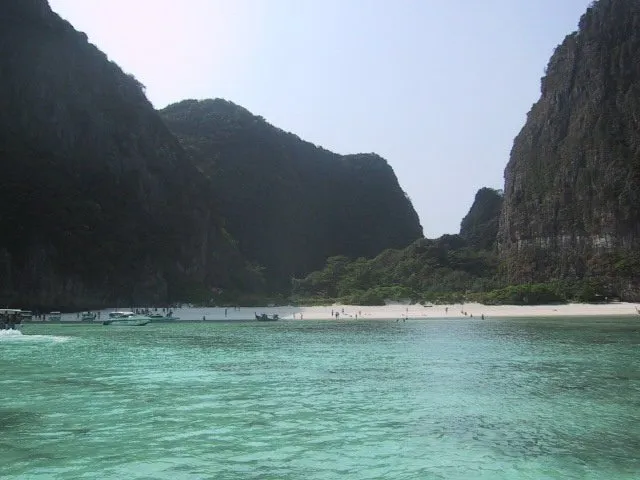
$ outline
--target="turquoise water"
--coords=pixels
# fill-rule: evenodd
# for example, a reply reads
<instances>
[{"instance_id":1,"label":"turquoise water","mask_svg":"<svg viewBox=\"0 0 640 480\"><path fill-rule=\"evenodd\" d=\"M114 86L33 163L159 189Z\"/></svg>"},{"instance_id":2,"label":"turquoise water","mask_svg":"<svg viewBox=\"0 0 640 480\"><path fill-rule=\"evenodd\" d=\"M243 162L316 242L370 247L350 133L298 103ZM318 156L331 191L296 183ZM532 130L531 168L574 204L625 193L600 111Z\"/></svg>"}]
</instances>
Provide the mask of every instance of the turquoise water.
<instances>
[{"instance_id":1,"label":"turquoise water","mask_svg":"<svg viewBox=\"0 0 640 480\"><path fill-rule=\"evenodd\" d=\"M640 479L640 323L634 318L586 319L455 320L383 321L306 321L153 324L142 327L107 327L99 325L24 325L22 337L0 337L0 479L304 479Z\"/></svg>"}]
</instances>

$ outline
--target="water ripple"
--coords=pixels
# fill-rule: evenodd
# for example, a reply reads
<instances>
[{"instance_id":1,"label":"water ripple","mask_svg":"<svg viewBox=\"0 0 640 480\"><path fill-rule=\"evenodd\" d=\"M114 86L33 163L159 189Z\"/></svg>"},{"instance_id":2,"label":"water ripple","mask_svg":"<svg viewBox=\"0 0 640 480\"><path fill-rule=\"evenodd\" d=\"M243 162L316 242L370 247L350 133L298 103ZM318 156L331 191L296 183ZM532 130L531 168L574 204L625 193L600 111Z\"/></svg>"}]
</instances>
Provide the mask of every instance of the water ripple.
<instances>
[{"instance_id":1,"label":"water ripple","mask_svg":"<svg viewBox=\"0 0 640 480\"><path fill-rule=\"evenodd\" d=\"M74 342L13 344L0 350L0 400L1 478L202 479L322 479L343 477L357 479L520 479L530 478L631 479L640 469L640 447L638 330L612 320L609 325L589 319L582 324L561 325L520 321L480 322L463 321L387 322L284 322L267 326L256 323L156 325L141 329L47 326L24 335L72 338Z\"/></svg>"}]
</instances>

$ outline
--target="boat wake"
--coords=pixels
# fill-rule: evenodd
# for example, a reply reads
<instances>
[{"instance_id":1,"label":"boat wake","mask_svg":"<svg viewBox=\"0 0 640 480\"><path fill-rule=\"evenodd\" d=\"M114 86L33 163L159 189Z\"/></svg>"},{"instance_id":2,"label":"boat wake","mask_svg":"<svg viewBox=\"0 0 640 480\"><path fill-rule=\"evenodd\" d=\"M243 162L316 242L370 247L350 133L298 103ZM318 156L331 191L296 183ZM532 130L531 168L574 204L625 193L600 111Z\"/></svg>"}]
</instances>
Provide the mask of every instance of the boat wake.
<instances>
[{"instance_id":1,"label":"boat wake","mask_svg":"<svg viewBox=\"0 0 640 480\"><path fill-rule=\"evenodd\" d=\"M45 342L58 343L65 342L71 339L71 337L64 336L44 335L25 335L18 330L0 330L0 342Z\"/></svg>"}]
</instances>

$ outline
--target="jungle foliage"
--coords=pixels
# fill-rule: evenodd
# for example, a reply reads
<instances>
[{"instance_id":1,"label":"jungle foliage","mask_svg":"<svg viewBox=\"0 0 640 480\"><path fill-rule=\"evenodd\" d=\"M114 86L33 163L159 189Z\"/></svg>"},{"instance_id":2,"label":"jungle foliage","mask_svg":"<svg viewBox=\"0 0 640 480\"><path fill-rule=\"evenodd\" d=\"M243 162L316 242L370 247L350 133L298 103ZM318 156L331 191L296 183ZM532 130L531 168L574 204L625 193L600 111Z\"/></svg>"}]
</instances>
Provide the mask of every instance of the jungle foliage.
<instances>
[{"instance_id":1,"label":"jungle foliage","mask_svg":"<svg viewBox=\"0 0 640 480\"><path fill-rule=\"evenodd\" d=\"M414 301L445 302L464 298L466 294L491 290L497 286L497 257L495 253L469 247L467 242L458 235L446 235L435 240L421 239L402 250L389 249L372 259L359 258L354 260L339 256L329 258L325 267L301 279L293 279L292 292L294 299L315 298L335 299L347 303L381 305L387 300L401 300L410 299Z\"/></svg>"}]
</instances>

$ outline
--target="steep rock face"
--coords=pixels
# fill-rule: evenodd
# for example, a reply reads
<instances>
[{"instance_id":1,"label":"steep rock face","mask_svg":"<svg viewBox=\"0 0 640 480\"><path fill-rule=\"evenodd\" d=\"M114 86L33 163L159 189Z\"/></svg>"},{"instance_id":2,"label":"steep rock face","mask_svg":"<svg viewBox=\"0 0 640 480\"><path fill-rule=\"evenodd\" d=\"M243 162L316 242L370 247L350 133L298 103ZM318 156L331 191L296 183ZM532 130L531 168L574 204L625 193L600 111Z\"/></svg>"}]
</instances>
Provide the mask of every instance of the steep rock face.
<instances>
[{"instance_id":1,"label":"steep rock face","mask_svg":"<svg viewBox=\"0 0 640 480\"><path fill-rule=\"evenodd\" d=\"M617 293L628 299L640 300L637 278L639 262L636 253L640 244L640 2L628 0L600 0L592 5L580 20L578 31L566 37L551 58L541 85L541 97L528 114L527 122L515 140L510 160L505 170L505 194L499 229L499 250L508 280L512 282L547 280L553 278L584 278L595 277L607 279Z\"/></svg>"},{"instance_id":2,"label":"steep rock face","mask_svg":"<svg viewBox=\"0 0 640 480\"><path fill-rule=\"evenodd\" d=\"M468 213L462 220L460 230L460 236L466 240L471 247L478 248L484 250L492 250L495 248L500 214L503 202L502 192L490 188L484 187L477 191L473 204Z\"/></svg>"},{"instance_id":3,"label":"steep rock face","mask_svg":"<svg viewBox=\"0 0 640 480\"><path fill-rule=\"evenodd\" d=\"M191 100L169 106L161 112L166 123L212 181L229 231L238 241L241 252L253 261L265 267L267 277L272 279L276 288L288 286L292 277L298 277L322 266L327 257L337 255L372 257L387 248L402 248L423 235L416 212L400 187L393 171L385 160L374 154L365 154L341 156L315 146L268 124L261 118L230 102L218 99L198 102Z\"/></svg>"},{"instance_id":4,"label":"steep rock face","mask_svg":"<svg viewBox=\"0 0 640 480\"><path fill-rule=\"evenodd\" d=\"M212 258L212 251L224 252L227 259L237 254L218 225L209 201L202 201L200 194L208 188L208 181L198 172L145 97L144 88L87 41L87 37L52 12L45 0L2 1L0 24L0 155L3 168L0 186L0 303L36 306L100 306L121 302L161 302L180 293L185 285L201 282L217 285L231 280L224 263Z\"/></svg>"}]
</instances>

